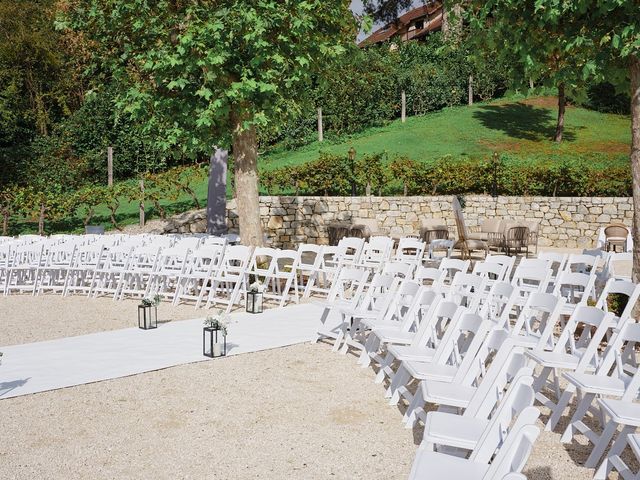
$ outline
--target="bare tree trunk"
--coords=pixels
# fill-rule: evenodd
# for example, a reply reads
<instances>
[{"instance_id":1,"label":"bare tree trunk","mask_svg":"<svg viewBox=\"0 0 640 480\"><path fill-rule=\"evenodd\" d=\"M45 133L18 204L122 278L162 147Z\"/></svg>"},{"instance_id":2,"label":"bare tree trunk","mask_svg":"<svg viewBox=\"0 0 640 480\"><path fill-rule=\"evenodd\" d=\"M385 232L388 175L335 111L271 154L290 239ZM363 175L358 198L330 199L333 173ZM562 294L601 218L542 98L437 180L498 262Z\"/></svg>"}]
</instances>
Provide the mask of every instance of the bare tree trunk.
<instances>
[{"instance_id":1,"label":"bare tree trunk","mask_svg":"<svg viewBox=\"0 0 640 480\"><path fill-rule=\"evenodd\" d=\"M640 282L640 173L640 57L632 54L630 67L631 87L631 105L632 127L632 140L630 160L631 164L633 183L633 197L634 215L632 232L634 245L633 250L633 279L636 283Z\"/></svg>"},{"instance_id":2,"label":"bare tree trunk","mask_svg":"<svg viewBox=\"0 0 640 480\"><path fill-rule=\"evenodd\" d=\"M44 234L44 223L46 208L43 202L40 206L40 209L38 221L38 232L39 236Z\"/></svg>"},{"instance_id":3,"label":"bare tree trunk","mask_svg":"<svg viewBox=\"0 0 640 480\"><path fill-rule=\"evenodd\" d=\"M234 129L232 134L235 171L235 184L236 188L240 235L243 245L262 246L263 242L262 228L260 218L260 211L258 187L257 154L257 140L256 131L254 126L244 129L243 124L244 118L233 114L232 118Z\"/></svg>"},{"instance_id":4,"label":"bare tree trunk","mask_svg":"<svg viewBox=\"0 0 640 480\"><path fill-rule=\"evenodd\" d=\"M558 143L562 141L564 128L564 122L566 102L565 89L565 85L562 81L558 86L558 115L555 136L554 140Z\"/></svg>"},{"instance_id":5,"label":"bare tree trunk","mask_svg":"<svg viewBox=\"0 0 640 480\"><path fill-rule=\"evenodd\" d=\"M446 37L449 33L450 29L449 17L448 8L448 4L447 0L443 0L442 3L442 24L441 26L442 32Z\"/></svg>"},{"instance_id":6,"label":"bare tree trunk","mask_svg":"<svg viewBox=\"0 0 640 480\"><path fill-rule=\"evenodd\" d=\"M451 6L451 0L442 0L442 24L441 28L445 37L447 37L452 33L457 34L461 30L459 26L461 22L460 16L462 13L462 6L455 2ZM451 10L455 18L453 25L452 23Z\"/></svg>"}]
</instances>

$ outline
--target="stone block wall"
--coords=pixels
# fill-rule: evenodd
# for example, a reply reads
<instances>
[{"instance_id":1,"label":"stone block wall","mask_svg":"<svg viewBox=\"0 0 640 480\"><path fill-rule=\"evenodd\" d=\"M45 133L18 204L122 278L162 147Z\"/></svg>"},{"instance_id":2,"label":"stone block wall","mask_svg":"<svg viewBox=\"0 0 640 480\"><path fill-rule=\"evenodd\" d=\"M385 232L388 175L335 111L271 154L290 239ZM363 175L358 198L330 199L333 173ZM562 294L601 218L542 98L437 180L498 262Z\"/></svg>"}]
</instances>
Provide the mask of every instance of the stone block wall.
<instances>
[{"instance_id":1,"label":"stone block wall","mask_svg":"<svg viewBox=\"0 0 640 480\"><path fill-rule=\"evenodd\" d=\"M292 197L262 196L260 211L263 227L269 245L288 248L303 242L322 244L328 243L327 225L335 221L349 221L356 218L376 219L380 231L390 234L418 233L423 218L440 218L449 226L452 236L456 232L450 196L392 197ZM590 248L595 246L599 229L611 222L618 221L630 226L633 218L632 198L621 197L498 197L471 195L463 198L465 220L468 226L478 225L486 217L497 217L510 220L536 221L540 223L539 244L545 246ZM164 232L194 232L203 231L206 224L204 211L196 211L176 217L164 227ZM229 229L237 232L238 224L235 199L227 204Z\"/></svg>"}]
</instances>

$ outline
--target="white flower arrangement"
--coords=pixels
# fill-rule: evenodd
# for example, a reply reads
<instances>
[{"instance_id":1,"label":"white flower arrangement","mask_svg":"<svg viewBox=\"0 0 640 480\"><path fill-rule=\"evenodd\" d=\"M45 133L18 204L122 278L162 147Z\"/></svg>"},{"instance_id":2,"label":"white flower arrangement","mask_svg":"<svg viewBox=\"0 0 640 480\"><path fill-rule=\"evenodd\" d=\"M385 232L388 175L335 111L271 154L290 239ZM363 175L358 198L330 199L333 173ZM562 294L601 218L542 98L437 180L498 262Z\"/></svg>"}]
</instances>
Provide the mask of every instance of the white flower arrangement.
<instances>
[{"instance_id":1,"label":"white flower arrangement","mask_svg":"<svg viewBox=\"0 0 640 480\"><path fill-rule=\"evenodd\" d=\"M260 281L256 279L253 283L250 284L249 289L250 292L261 293L262 293L264 288Z\"/></svg>"},{"instance_id":2,"label":"white flower arrangement","mask_svg":"<svg viewBox=\"0 0 640 480\"><path fill-rule=\"evenodd\" d=\"M161 297L160 295L156 293L157 294L148 297L144 297L141 301L141 306L147 306L145 307L153 306L157 307L160 303L161 301Z\"/></svg>"},{"instance_id":3,"label":"white flower arrangement","mask_svg":"<svg viewBox=\"0 0 640 480\"><path fill-rule=\"evenodd\" d=\"M221 311L217 311L214 315L207 317L204 322L205 327L210 328L221 331L224 336L226 336L228 332L228 327L230 323L230 319L229 315Z\"/></svg>"}]
</instances>

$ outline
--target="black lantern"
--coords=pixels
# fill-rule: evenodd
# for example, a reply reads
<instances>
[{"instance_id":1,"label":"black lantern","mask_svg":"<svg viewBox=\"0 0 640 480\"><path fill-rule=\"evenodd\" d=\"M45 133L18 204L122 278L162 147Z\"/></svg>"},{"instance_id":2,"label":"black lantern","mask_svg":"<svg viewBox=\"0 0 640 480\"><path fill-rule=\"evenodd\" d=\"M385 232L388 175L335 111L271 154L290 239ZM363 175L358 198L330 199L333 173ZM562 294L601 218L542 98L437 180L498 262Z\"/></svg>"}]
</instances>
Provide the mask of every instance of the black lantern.
<instances>
[{"instance_id":1,"label":"black lantern","mask_svg":"<svg viewBox=\"0 0 640 480\"><path fill-rule=\"evenodd\" d=\"M147 330L157 328L157 305L141 304L138 307L138 320L139 328Z\"/></svg>"},{"instance_id":2,"label":"black lantern","mask_svg":"<svg viewBox=\"0 0 640 480\"><path fill-rule=\"evenodd\" d=\"M263 312L263 293L256 291L248 291L246 299L246 312L256 314Z\"/></svg>"},{"instance_id":3,"label":"black lantern","mask_svg":"<svg viewBox=\"0 0 640 480\"><path fill-rule=\"evenodd\" d=\"M223 356L226 356L226 333L220 327L203 327L203 355L212 358ZM222 342L219 341L219 333L222 338Z\"/></svg>"}]
</instances>

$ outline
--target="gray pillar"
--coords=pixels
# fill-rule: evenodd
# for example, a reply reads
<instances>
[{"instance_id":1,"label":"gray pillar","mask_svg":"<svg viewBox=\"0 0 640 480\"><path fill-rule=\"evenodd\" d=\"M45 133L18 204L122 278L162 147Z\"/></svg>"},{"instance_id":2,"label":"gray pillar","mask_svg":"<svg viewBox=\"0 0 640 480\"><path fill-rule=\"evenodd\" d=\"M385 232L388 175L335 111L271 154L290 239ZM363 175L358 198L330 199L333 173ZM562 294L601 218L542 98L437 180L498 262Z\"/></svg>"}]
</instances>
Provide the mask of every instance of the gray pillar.
<instances>
[{"instance_id":1,"label":"gray pillar","mask_svg":"<svg viewBox=\"0 0 640 480\"><path fill-rule=\"evenodd\" d=\"M216 148L210 159L210 167L208 187L207 212L207 233L214 235L218 235L227 233L226 213L226 189L227 169L228 151Z\"/></svg>"}]
</instances>

